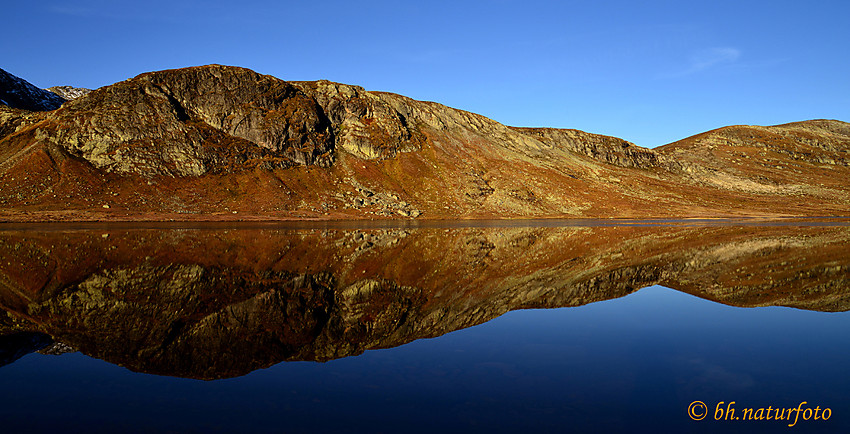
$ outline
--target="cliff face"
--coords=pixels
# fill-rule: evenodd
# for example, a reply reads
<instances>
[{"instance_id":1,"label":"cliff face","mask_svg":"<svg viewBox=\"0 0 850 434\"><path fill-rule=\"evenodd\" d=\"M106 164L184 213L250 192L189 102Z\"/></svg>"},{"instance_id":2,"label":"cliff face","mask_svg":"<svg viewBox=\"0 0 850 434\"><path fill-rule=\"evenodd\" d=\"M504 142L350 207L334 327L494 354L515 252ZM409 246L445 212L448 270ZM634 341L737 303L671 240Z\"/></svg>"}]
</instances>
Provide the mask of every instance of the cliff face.
<instances>
[{"instance_id":1,"label":"cliff face","mask_svg":"<svg viewBox=\"0 0 850 434\"><path fill-rule=\"evenodd\" d=\"M288 82L241 68L212 65L149 73L87 93L50 112L38 113L0 106L0 218L8 220L98 219L102 220L370 218L627 217L751 215L846 215L850 208L850 187L839 180L849 177L847 124L836 121L816 121L776 127L730 127L652 150L615 138L571 130L507 127L485 117L437 104L327 81Z\"/></svg>"},{"instance_id":2,"label":"cliff face","mask_svg":"<svg viewBox=\"0 0 850 434\"><path fill-rule=\"evenodd\" d=\"M354 355L369 349L386 348L476 325L516 309L576 306L623 296L648 285L660 284L707 299L737 306L786 306L823 311L850 310L850 234L847 227L753 227L623 226L619 227L372 229L361 230L181 229L5 231L0 236L0 335L12 335L8 360L48 344L49 339L34 339L37 332L91 355L143 372L211 379L239 375L286 360L326 360Z\"/></svg>"},{"instance_id":3,"label":"cliff face","mask_svg":"<svg viewBox=\"0 0 850 434\"><path fill-rule=\"evenodd\" d=\"M50 118L50 127L37 130L33 138L60 145L68 152L107 172L144 175L198 176L210 172L236 171L261 166L269 169L297 164L331 164L327 156L333 145L330 124L313 101L286 82L240 69L216 68L193 68L171 72L147 74L106 88L102 88L74 101Z\"/></svg>"},{"instance_id":4,"label":"cliff face","mask_svg":"<svg viewBox=\"0 0 850 434\"><path fill-rule=\"evenodd\" d=\"M615 166L646 169L659 167L663 168L674 169L678 167L675 160L667 158L663 155L653 150L637 146L622 139L606 136L587 133L580 130L544 128L525 128L511 127L515 130L534 137L542 142L564 147L571 151Z\"/></svg>"}]
</instances>

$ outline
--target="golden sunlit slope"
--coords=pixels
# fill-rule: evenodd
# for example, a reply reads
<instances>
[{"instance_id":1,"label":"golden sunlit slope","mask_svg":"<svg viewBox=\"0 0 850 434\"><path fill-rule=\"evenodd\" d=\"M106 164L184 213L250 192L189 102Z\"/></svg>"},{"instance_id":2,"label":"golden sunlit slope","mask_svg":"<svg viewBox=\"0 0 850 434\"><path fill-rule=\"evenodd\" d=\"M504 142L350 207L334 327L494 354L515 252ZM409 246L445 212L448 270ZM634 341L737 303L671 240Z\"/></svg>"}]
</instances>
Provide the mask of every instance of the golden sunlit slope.
<instances>
[{"instance_id":1,"label":"golden sunlit slope","mask_svg":"<svg viewBox=\"0 0 850 434\"><path fill-rule=\"evenodd\" d=\"M613 217L695 217L735 215L848 215L846 124L835 121L813 121L776 127L731 127L707 133L653 150L639 147L620 139L573 130L508 127L482 116L434 103L327 81L288 82L242 68L214 65L149 73L90 92L50 112L29 112L0 106L0 220L151 220L429 218Z\"/></svg>"},{"instance_id":2,"label":"golden sunlit slope","mask_svg":"<svg viewBox=\"0 0 850 434\"><path fill-rule=\"evenodd\" d=\"M828 214L846 212L850 197L850 129L849 123L833 120L812 120L768 127L752 126L733 126L717 129L657 148L660 154L685 164L692 181L726 190L753 194L762 197L776 197L778 201L792 202L791 208L809 206L815 203Z\"/></svg>"}]
</instances>

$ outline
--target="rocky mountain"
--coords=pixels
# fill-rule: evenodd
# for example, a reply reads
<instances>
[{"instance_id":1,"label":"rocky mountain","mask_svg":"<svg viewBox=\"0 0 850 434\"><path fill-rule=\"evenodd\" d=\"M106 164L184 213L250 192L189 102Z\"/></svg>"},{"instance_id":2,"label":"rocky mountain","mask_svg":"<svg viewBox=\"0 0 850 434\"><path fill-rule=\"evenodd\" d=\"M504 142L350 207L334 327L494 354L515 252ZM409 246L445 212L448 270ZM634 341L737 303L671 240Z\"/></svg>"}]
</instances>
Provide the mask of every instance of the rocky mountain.
<instances>
[{"instance_id":1,"label":"rocky mountain","mask_svg":"<svg viewBox=\"0 0 850 434\"><path fill-rule=\"evenodd\" d=\"M138 371L207 379L240 375L286 360L322 361L359 354L370 349L392 347L479 324L516 309L568 307L621 297L649 285L659 284L712 301L738 306L784 306L829 312L850 310L850 229L846 226L652 225L557 227L490 225L483 227L434 226L429 228L319 229L220 227L193 228L123 228L112 226L89 230L54 225L44 230L6 230L0 233L0 365L56 341L91 355Z\"/></svg>"},{"instance_id":2,"label":"rocky mountain","mask_svg":"<svg viewBox=\"0 0 850 434\"><path fill-rule=\"evenodd\" d=\"M621 139L572 130L509 127L475 114L437 104L327 81L289 82L241 68L213 65L149 73L86 93L51 112L34 112L0 106L0 220L242 220L403 218L652 217L847 215L850 207L848 152L850 147L847 122L822 120L772 127L727 127L655 149L642 148Z\"/></svg>"},{"instance_id":3,"label":"rocky mountain","mask_svg":"<svg viewBox=\"0 0 850 434\"><path fill-rule=\"evenodd\" d=\"M48 111L57 109L65 102L65 98L52 92L38 88L25 80L11 74L0 68L0 104L8 107L13 108L31 111Z\"/></svg>"},{"instance_id":4,"label":"rocky mountain","mask_svg":"<svg viewBox=\"0 0 850 434\"><path fill-rule=\"evenodd\" d=\"M84 96L90 92L91 92L91 89L83 88L78 88L65 85L67 86L55 86L45 89L61 97L66 100L72 100Z\"/></svg>"}]
</instances>

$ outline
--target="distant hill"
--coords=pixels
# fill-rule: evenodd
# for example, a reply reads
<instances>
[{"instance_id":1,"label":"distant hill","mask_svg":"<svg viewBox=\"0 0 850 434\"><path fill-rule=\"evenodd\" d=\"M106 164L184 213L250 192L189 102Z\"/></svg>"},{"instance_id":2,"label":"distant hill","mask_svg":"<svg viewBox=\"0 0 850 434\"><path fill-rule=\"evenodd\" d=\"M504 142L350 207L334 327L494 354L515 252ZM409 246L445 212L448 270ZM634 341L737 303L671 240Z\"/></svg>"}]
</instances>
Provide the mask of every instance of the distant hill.
<instances>
[{"instance_id":1,"label":"distant hill","mask_svg":"<svg viewBox=\"0 0 850 434\"><path fill-rule=\"evenodd\" d=\"M0 68L0 104L13 108L34 111L48 111L58 109L66 100L60 96L46 90L40 89L26 81L9 73Z\"/></svg>"},{"instance_id":2,"label":"distant hill","mask_svg":"<svg viewBox=\"0 0 850 434\"><path fill-rule=\"evenodd\" d=\"M289 82L242 68L212 65L147 73L82 95L51 112L26 111L0 106L0 220L319 219L398 218L671 217L850 215L849 124L840 121L816 120L771 127L740 126L721 128L652 150L623 140L576 130L508 127L482 116L438 104L328 81Z\"/></svg>"}]
</instances>

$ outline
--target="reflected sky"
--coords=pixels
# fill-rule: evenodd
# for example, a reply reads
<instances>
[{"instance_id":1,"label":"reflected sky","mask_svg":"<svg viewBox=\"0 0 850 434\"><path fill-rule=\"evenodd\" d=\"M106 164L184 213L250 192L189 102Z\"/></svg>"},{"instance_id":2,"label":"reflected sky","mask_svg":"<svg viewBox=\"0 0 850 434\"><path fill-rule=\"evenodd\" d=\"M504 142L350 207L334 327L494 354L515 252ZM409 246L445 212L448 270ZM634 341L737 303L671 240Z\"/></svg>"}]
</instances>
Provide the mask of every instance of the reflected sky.
<instances>
[{"instance_id":1,"label":"reflected sky","mask_svg":"<svg viewBox=\"0 0 850 434\"><path fill-rule=\"evenodd\" d=\"M808 224L651 222L617 225L450 224L427 227L312 228L260 225L216 227L18 227L0 231L0 364L0 419L8 432L563 432L567 431L738 432L832 432L850 429L850 380L845 372L850 353L850 225L819 220ZM714 421L715 405L735 401L735 408L796 407L803 401L833 410L829 421L801 421L791 429L786 421ZM706 420L694 421L687 414L689 404L698 400L709 406Z\"/></svg>"},{"instance_id":2,"label":"reflected sky","mask_svg":"<svg viewBox=\"0 0 850 434\"><path fill-rule=\"evenodd\" d=\"M31 354L0 369L0 386L4 392L0 416L11 432L63 430L217 432L421 432L520 431L550 432L614 430L625 431L656 429L681 432L754 431L834 432L850 429L850 376L845 375L850 353L850 313L823 313L780 307L741 308L722 305L656 285L620 298L569 308L516 310L480 325L455 331L434 339L420 339L393 349L369 350L361 355L323 362L284 362L237 378L205 381L141 374L76 353L57 355ZM797 406L801 401L833 409L830 421L801 421L793 429L778 421L714 421L712 416L698 422L688 419L687 406L694 400L702 400L713 410L718 401L737 401L736 407Z\"/></svg>"}]
</instances>

